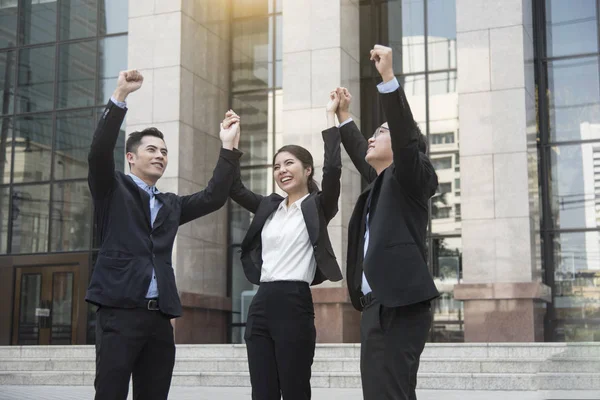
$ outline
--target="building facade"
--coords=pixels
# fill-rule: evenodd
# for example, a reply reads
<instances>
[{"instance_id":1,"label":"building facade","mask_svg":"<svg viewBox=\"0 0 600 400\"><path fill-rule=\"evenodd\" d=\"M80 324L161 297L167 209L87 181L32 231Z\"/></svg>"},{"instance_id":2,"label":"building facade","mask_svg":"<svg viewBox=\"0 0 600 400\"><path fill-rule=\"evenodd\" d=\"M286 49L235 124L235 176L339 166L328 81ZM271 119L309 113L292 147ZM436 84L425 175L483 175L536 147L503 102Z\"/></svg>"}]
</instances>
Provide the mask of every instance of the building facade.
<instances>
[{"instance_id":1,"label":"building facade","mask_svg":"<svg viewBox=\"0 0 600 400\"><path fill-rule=\"evenodd\" d=\"M313 153L318 181L323 162L321 131L327 127L324 110L329 91L340 85L353 93L352 116L367 138L383 120L376 92L377 74L367 55L376 42L394 48L394 69L407 94L414 116L429 141L429 153L441 183L431 202L427 261L442 297L433 302L434 318L430 342L600 341L600 134L599 1L564 2L560 0L227 0L0 0L0 344L94 344L95 309L83 300L98 250L87 183L87 153L98 116L113 90L119 70L137 67L145 76L143 88L128 99L129 110L115 154L123 172L125 134L152 125L164 132L171 160L158 188L184 194L204 188L217 161L219 122L230 107L242 115L242 178L247 187L264 195L278 190L272 178L272 155L284 144L301 144ZM253 216L233 202L217 212L181 227L175 243L173 264L185 314L174 323L177 343L242 343L248 307L257 288L245 280L239 259L239 247ZM352 309L344 280L312 288L319 342L358 342L360 314ZM363 183L344 151L340 210L328 228L339 264L345 269L348 220Z\"/></svg>"}]
</instances>

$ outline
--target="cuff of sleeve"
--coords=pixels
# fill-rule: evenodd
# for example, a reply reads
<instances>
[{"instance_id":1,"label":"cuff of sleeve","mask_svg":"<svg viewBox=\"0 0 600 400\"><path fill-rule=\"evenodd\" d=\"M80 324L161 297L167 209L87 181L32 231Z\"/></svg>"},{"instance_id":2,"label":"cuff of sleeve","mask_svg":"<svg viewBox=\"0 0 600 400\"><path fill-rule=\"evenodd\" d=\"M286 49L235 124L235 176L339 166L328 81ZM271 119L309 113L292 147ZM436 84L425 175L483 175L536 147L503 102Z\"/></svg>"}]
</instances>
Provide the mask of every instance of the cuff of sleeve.
<instances>
[{"instance_id":1,"label":"cuff of sleeve","mask_svg":"<svg viewBox=\"0 0 600 400\"><path fill-rule=\"evenodd\" d=\"M385 83L381 83L377 85L378 91L381 93L390 93L396 91L400 86L398 81L396 77L394 79Z\"/></svg>"},{"instance_id":2,"label":"cuff of sleeve","mask_svg":"<svg viewBox=\"0 0 600 400\"><path fill-rule=\"evenodd\" d=\"M220 157L222 157L229 160L237 161L241 157L243 153L237 149L229 150L230 149L221 148L220 153Z\"/></svg>"},{"instance_id":3,"label":"cuff of sleeve","mask_svg":"<svg viewBox=\"0 0 600 400\"><path fill-rule=\"evenodd\" d=\"M349 118L343 122L339 124L338 128L340 128L351 122L353 122L353 120L351 117Z\"/></svg>"},{"instance_id":4,"label":"cuff of sleeve","mask_svg":"<svg viewBox=\"0 0 600 400\"><path fill-rule=\"evenodd\" d=\"M110 99L117 107L124 109L126 108L126 102L117 101L112 95Z\"/></svg>"}]
</instances>

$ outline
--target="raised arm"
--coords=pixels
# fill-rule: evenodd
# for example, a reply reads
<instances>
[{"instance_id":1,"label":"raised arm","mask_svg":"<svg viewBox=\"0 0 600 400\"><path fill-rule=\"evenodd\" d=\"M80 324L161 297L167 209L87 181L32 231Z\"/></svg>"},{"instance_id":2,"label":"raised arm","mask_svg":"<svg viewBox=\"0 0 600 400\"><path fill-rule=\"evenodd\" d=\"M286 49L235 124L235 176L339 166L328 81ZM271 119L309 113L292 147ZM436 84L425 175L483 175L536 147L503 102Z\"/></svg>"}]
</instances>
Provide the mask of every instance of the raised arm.
<instances>
[{"instance_id":1,"label":"raised arm","mask_svg":"<svg viewBox=\"0 0 600 400\"><path fill-rule=\"evenodd\" d=\"M221 125L220 136L222 144L219 159L215 168L211 179L205 189L192 195L179 197L181 208L180 225L192 220L208 214L221 208L226 202L233 183L236 170L239 170L239 159L242 153L234 149L238 132L239 121L226 126Z\"/></svg>"},{"instance_id":2,"label":"raised arm","mask_svg":"<svg viewBox=\"0 0 600 400\"><path fill-rule=\"evenodd\" d=\"M114 187L115 183L115 171L114 150L121 126L127 110L125 102L126 97L131 93L139 89L143 82L143 77L137 70L130 70L128 71L121 71L118 78L117 87L114 92L103 113L93 137L92 142L88 156L88 183L92 196L97 199L104 197L110 193Z\"/></svg>"},{"instance_id":3,"label":"raised arm","mask_svg":"<svg viewBox=\"0 0 600 400\"><path fill-rule=\"evenodd\" d=\"M437 186L437 177L432 165L427 156L419 151L419 138L420 132L414 119L408 102L405 93L395 77L392 65L392 49L384 46L376 45L371 52L371 60L375 61L375 65L382 77L383 81L378 87L385 116L389 126L393 154L394 174L398 181L411 193L415 195L429 197L434 193Z\"/></svg>"},{"instance_id":4,"label":"raised arm","mask_svg":"<svg viewBox=\"0 0 600 400\"><path fill-rule=\"evenodd\" d=\"M234 179L229 194L230 198L247 210L255 214L264 196L255 193L245 187L241 180L241 171L238 165L238 167L234 173ZM222 122L222 127L228 127L232 124L237 123L237 133L234 140L234 147L238 149L241 127L240 118L234 111L230 110L226 113L225 118Z\"/></svg>"},{"instance_id":5,"label":"raised arm","mask_svg":"<svg viewBox=\"0 0 600 400\"><path fill-rule=\"evenodd\" d=\"M342 165L341 160L340 135L339 130L335 125L335 114L340 102L339 93L335 90L330 93L330 99L326 107L326 112L327 124L331 127L322 132L324 144L324 157L323 176L321 185L322 189L319 197L325 217L328 223L338 213L338 202L340 194L341 186L340 182Z\"/></svg>"},{"instance_id":6,"label":"raised arm","mask_svg":"<svg viewBox=\"0 0 600 400\"><path fill-rule=\"evenodd\" d=\"M363 178L369 183L375 180L377 176L376 171L369 165L365 159L368 147L368 142L362 134L357 126L350 116L349 108L352 98L351 93L345 88L338 88L337 92L340 98L340 103L336 112L340 125L341 142L353 163Z\"/></svg>"}]
</instances>

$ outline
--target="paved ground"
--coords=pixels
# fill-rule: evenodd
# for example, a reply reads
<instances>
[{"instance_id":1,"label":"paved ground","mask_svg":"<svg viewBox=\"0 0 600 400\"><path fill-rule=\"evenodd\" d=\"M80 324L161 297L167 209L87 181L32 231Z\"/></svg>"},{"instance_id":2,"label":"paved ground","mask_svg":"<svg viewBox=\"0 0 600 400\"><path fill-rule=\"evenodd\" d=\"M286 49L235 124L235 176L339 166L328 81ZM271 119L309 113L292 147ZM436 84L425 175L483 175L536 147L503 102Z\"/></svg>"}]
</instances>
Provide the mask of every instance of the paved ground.
<instances>
[{"instance_id":1,"label":"paved ground","mask_svg":"<svg viewBox=\"0 0 600 400\"><path fill-rule=\"evenodd\" d=\"M600 393L588 391L574 392L522 392L500 391L452 391L424 390L418 392L418 400L523 400L570 399L574 400L593 399L600 399ZM0 387L0 400L72 400L93 399L94 393L93 388L78 386L17 386L8 385ZM250 388L181 387L173 387L168 400L238 400L250 398ZM362 400L360 389L313 389L313 400Z\"/></svg>"}]
</instances>

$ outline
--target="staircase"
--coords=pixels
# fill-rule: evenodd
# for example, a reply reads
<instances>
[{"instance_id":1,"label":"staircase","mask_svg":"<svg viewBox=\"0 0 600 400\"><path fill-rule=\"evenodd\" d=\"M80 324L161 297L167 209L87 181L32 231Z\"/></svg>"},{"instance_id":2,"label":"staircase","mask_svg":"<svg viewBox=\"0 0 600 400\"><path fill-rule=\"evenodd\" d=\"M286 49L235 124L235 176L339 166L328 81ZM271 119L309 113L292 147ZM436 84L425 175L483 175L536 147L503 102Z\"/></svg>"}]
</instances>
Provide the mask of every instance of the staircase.
<instances>
[{"instance_id":1,"label":"staircase","mask_svg":"<svg viewBox=\"0 0 600 400\"><path fill-rule=\"evenodd\" d=\"M427 344L422 356L419 372L418 385L419 389L448 390L513 390L517 391L554 390L600 390L600 343L504 343L498 344L463 343L457 344ZM11 346L0 348L0 385L93 385L95 371L94 346ZM250 386L245 345L178 345L172 384L176 386ZM357 388L361 385L359 367L360 344L319 344L316 349L311 383L314 388Z\"/></svg>"}]
</instances>

